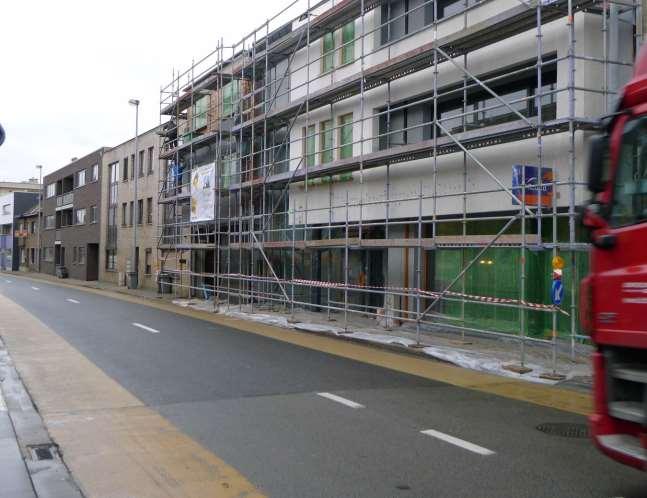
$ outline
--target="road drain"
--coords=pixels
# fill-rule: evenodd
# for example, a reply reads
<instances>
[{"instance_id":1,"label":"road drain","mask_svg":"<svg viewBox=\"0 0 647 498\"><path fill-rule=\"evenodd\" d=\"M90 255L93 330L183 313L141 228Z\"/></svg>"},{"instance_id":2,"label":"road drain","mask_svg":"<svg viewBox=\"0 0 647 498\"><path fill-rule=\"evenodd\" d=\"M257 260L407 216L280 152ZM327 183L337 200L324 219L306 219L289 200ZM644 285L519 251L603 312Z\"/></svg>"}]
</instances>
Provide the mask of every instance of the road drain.
<instances>
[{"instance_id":1,"label":"road drain","mask_svg":"<svg viewBox=\"0 0 647 498\"><path fill-rule=\"evenodd\" d=\"M589 438L589 430L587 424L567 423L545 423L537 426L537 430L550 435L572 438Z\"/></svg>"},{"instance_id":2,"label":"road drain","mask_svg":"<svg viewBox=\"0 0 647 498\"><path fill-rule=\"evenodd\" d=\"M32 458L37 461L52 460L56 458L58 453L55 445L35 445L33 446L28 446L31 453Z\"/></svg>"}]
</instances>

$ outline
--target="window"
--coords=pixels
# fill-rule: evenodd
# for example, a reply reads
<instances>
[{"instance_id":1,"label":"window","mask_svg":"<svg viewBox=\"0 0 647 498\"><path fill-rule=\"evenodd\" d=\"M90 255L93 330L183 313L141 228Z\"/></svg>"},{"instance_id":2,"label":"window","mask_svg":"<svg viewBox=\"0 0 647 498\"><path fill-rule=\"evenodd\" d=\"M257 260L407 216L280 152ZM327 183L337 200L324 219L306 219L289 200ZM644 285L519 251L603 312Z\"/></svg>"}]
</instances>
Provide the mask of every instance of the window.
<instances>
[{"instance_id":1,"label":"window","mask_svg":"<svg viewBox=\"0 0 647 498\"><path fill-rule=\"evenodd\" d=\"M76 185L74 186L78 187L76 188L84 186L86 183L86 170L84 169L79 171L76 174Z\"/></svg>"},{"instance_id":2,"label":"window","mask_svg":"<svg viewBox=\"0 0 647 498\"><path fill-rule=\"evenodd\" d=\"M45 218L45 229L51 229L55 228L55 215L47 215Z\"/></svg>"},{"instance_id":3,"label":"window","mask_svg":"<svg viewBox=\"0 0 647 498\"><path fill-rule=\"evenodd\" d=\"M137 224L142 226L143 222L143 199L139 199L137 202Z\"/></svg>"},{"instance_id":4,"label":"window","mask_svg":"<svg viewBox=\"0 0 647 498\"><path fill-rule=\"evenodd\" d=\"M78 247L78 256L77 263L80 265L84 265L85 263L85 258L86 248L82 246L80 247Z\"/></svg>"},{"instance_id":5,"label":"window","mask_svg":"<svg viewBox=\"0 0 647 498\"><path fill-rule=\"evenodd\" d=\"M353 122L352 124L353 117L352 113L339 117L339 158L342 159L352 157L353 153Z\"/></svg>"},{"instance_id":6,"label":"window","mask_svg":"<svg viewBox=\"0 0 647 498\"><path fill-rule=\"evenodd\" d=\"M315 165L316 151L316 130L315 125L311 125L307 127L303 127L302 131L303 137L303 150L304 158L306 166L310 167Z\"/></svg>"},{"instance_id":7,"label":"window","mask_svg":"<svg viewBox=\"0 0 647 498\"><path fill-rule=\"evenodd\" d=\"M30 224L30 230L29 230L31 234L34 234L35 232L35 228L36 222L34 221L33 220Z\"/></svg>"},{"instance_id":8,"label":"window","mask_svg":"<svg viewBox=\"0 0 647 498\"><path fill-rule=\"evenodd\" d=\"M127 203L123 202L125 203L122 203L122 226L126 226L127 224Z\"/></svg>"},{"instance_id":9,"label":"window","mask_svg":"<svg viewBox=\"0 0 647 498\"><path fill-rule=\"evenodd\" d=\"M193 122L193 126L192 130L197 130L202 128L207 125L207 113L209 105L210 95L204 95L196 100L193 105L192 112Z\"/></svg>"},{"instance_id":10,"label":"window","mask_svg":"<svg viewBox=\"0 0 647 498\"><path fill-rule=\"evenodd\" d=\"M56 194L56 184L54 183L52 183L47 185L47 190L46 197L49 198L54 197Z\"/></svg>"},{"instance_id":11,"label":"window","mask_svg":"<svg viewBox=\"0 0 647 498\"><path fill-rule=\"evenodd\" d=\"M635 119L627 122L624 128L618 162L610 220L611 226L616 227L638 224L647 221L647 118Z\"/></svg>"},{"instance_id":12,"label":"window","mask_svg":"<svg viewBox=\"0 0 647 498\"><path fill-rule=\"evenodd\" d=\"M355 29L355 22L351 21L342 27L341 32L342 43L341 54L341 65L352 63L354 59Z\"/></svg>"},{"instance_id":13,"label":"window","mask_svg":"<svg viewBox=\"0 0 647 498\"><path fill-rule=\"evenodd\" d=\"M132 201L130 201L130 208L129 225L132 226L134 221L134 202Z\"/></svg>"},{"instance_id":14,"label":"window","mask_svg":"<svg viewBox=\"0 0 647 498\"><path fill-rule=\"evenodd\" d=\"M91 167L91 181L93 182L98 180L99 172L99 166L100 165L96 164Z\"/></svg>"},{"instance_id":15,"label":"window","mask_svg":"<svg viewBox=\"0 0 647 498\"><path fill-rule=\"evenodd\" d=\"M131 166L130 171L130 178L133 179L135 178L135 167L136 169L135 160L135 154L132 154L130 157L130 162Z\"/></svg>"},{"instance_id":16,"label":"window","mask_svg":"<svg viewBox=\"0 0 647 498\"><path fill-rule=\"evenodd\" d=\"M30 248L30 252L29 256L30 262L32 265L35 264L35 248Z\"/></svg>"},{"instance_id":17,"label":"window","mask_svg":"<svg viewBox=\"0 0 647 498\"><path fill-rule=\"evenodd\" d=\"M151 275L152 273L152 249L150 248L146 248L145 251L145 274L147 275Z\"/></svg>"},{"instance_id":18,"label":"window","mask_svg":"<svg viewBox=\"0 0 647 498\"><path fill-rule=\"evenodd\" d=\"M145 160L145 151L143 150L139 152L139 162L138 166L139 176L142 177L144 176Z\"/></svg>"},{"instance_id":19,"label":"window","mask_svg":"<svg viewBox=\"0 0 647 498\"><path fill-rule=\"evenodd\" d=\"M240 80L234 80L223 86L222 94L223 92L223 116L231 116L237 110L238 106L238 102L240 99Z\"/></svg>"},{"instance_id":20,"label":"window","mask_svg":"<svg viewBox=\"0 0 647 498\"><path fill-rule=\"evenodd\" d=\"M333 157L333 139L332 120L327 120L320 123L320 163L324 164L332 161Z\"/></svg>"},{"instance_id":21,"label":"window","mask_svg":"<svg viewBox=\"0 0 647 498\"><path fill-rule=\"evenodd\" d=\"M117 205L118 183L118 166L120 163L116 162L109 165L109 198L108 202L109 206L113 206Z\"/></svg>"},{"instance_id":22,"label":"window","mask_svg":"<svg viewBox=\"0 0 647 498\"><path fill-rule=\"evenodd\" d=\"M96 223L97 221L97 206L95 205L90 207L90 217L89 222L92 223Z\"/></svg>"},{"instance_id":23,"label":"window","mask_svg":"<svg viewBox=\"0 0 647 498\"><path fill-rule=\"evenodd\" d=\"M147 198L147 222L148 224L152 224L153 220L153 199L154 198L151 197Z\"/></svg>"},{"instance_id":24,"label":"window","mask_svg":"<svg viewBox=\"0 0 647 498\"><path fill-rule=\"evenodd\" d=\"M122 181L127 182L129 177L128 174L128 168L129 166L128 161L128 157L123 158L122 177Z\"/></svg>"},{"instance_id":25,"label":"window","mask_svg":"<svg viewBox=\"0 0 647 498\"><path fill-rule=\"evenodd\" d=\"M153 157L154 147L149 147L148 150L148 159L147 163L148 165L147 170L147 174L149 175L153 173Z\"/></svg>"},{"instance_id":26,"label":"window","mask_svg":"<svg viewBox=\"0 0 647 498\"><path fill-rule=\"evenodd\" d=\"M84 208L80 208L75 210L75 214L74 223L76 225L80 225L85 224L86 209Z\"/></svg>"},{"instance_id":27,"label":"window","mask_svg":"<svg viewBox=\"0 0 647 498\"><path fill-rule=\"evenodd\" d=\"M52 247L47 247L43 248L44 253L43 254L43 260L47 262L53 262L54 260L54 248Z\"/></svg>"},{"instance_id":28,"label":"window","mask_svg":"<svg viewBox=\"0 0 647 498\"><path fill-rule=\"evenodd\" d=\"M116 268L116 250L112 249L108 249L110 250L106 250L106 270L115 270Z\"/></svg>"},{"instance_id":29,"label":"window","mask_svg":"<svg viewBox=\"0 0 647 498\"><path fill-rule=\"evenodd\" d=\"M420 31L423 27L433 22L433 2L429 2L424 0L392 0L382 3L381 12L381 37L382 45L400 39L406 35ZM460 3L462 9L465 4L466 0L439 0L438 11L438 19L444 18L445 5L451 3ZM477 0L467 0L470 4L474 4Z\"/></svg>"},{"instance_id":30,"label":"window","mask_svg":"<svg viewBox=\"0 0 647 498\"><path fill-rule=\"evenodd\" d=\"M330 72L334 67L334 32L324 34L322 41L322 73Z\"/></svg>"}]
</instances>

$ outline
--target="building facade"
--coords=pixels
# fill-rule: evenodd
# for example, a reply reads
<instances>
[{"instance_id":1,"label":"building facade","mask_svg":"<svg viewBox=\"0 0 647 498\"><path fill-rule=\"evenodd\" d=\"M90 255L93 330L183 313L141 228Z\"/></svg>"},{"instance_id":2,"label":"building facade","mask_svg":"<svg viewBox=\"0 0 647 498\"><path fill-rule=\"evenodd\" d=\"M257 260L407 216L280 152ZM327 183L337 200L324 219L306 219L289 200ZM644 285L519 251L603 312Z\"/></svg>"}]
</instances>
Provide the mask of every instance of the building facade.
<instances>
[{"instance_id":1,"label":"building facade","mask_svg":"<svg viewBox=\"0 0 647 498\"><path fill-rule=\"evenodd\" d=\"M71 278L83 280L97 280L99 276L100 217L102 160L106 148L101 148L45 176L43 184L42 218L43 228L41 235L42 253L41 272L55 275L67 274Z\"/></svg>"},{"instance_id":2,"label":"building facade","mask_svg":"<svg viewBox=\"0 0 647 498\"><path fill-rule=\"evenodd\" d=\"M135 152L135 138L106 151L103 157L101 191L101 218L100 243L101 249L99 279L120 285L126 285L126 274L134 269L138 274L139 288L156 289L156 273L158 269L157 232L157 220L159 188L159 137L157 127L139 135L138 144L139 150ZM137 243L133 242L135 227L137 231ZM135 182L137 182L137 200L134 191ZM135 257L133 266L133 250Z\"/></svg>"},{"instance_id":3,"label":"building facade","mask_svg":"<svg viewBox=\"0 0 647 498\"><path fill-rule=\"evenodd\" d=\"M578 0L524 3L513 0L388 0L380 2L343 1L292 4L294 20L275 26L265 25L232 48L220 47L161 90L161 114L168 119L162 145L162 177L160 250L174 256L174 285L178 292L207 297L214 288L218 299L240 305L283 305L348 315L388 316L386 323L438 326L444 329L547 338L554 331L575 341L580 335L577 315L578 283L588 264L588 246L577 225L576 208L588 199L585 183L587 142L602 114L612 111L615 95L629 76L643 26L639 1L616 7L604 2ZM550 303L551 259L559 253L567 260L563 314ZM213 200L203 195L207 183L213 190Z\"/></svg>"},{"instance_id":4,"label":"building facade","mask_svg":"<svg viewBox=\"0 0 647 498\"><path fill-rule=\"evenodd\" d=\"M20 265L22 233L23 228L20 223L21 216L32 208L38 203L38 193L22 192L13 192L0 197L0 270L7 271L18 271Z\"/></svg>"},{"instance_id":5,"label":"building facade","mask_svg":"<svg viewBox=\"0 0 647 498\"><path fill-rule=\"evenodd\" d=\"M16 229L15 234L18 240L18 249L19 271L28 272L39 272L39 248L40 210L37 204L16 218Z\"/></svg>"}]
</instances>

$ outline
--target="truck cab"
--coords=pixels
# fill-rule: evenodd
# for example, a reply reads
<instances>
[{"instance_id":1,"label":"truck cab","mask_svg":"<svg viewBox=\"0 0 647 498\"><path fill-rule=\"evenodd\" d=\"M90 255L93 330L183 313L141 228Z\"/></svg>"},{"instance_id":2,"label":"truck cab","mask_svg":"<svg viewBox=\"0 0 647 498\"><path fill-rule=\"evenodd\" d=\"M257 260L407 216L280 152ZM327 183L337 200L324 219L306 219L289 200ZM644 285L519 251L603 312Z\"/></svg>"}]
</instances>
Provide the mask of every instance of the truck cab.
<instances>
[{"instance_id":1,"label":"truck cab","mask_svg":"<svg viewBox=\"0 0 647 498\"><path fill-rule=\"evenodd\" d=\"M644 46L637 59L633 79L625 86L616 113L606 120L606 134L591 138L590 147L588 187L594 197L584 212L583 223L590 231L592 246L589 275L582 281L580 296L580 315L582 326L589 334L596 347L593 357L594 406L590 421L592 437L600 450L614 459L642 470L647 470L647 52Z\"/></svg>"}]
</instances>

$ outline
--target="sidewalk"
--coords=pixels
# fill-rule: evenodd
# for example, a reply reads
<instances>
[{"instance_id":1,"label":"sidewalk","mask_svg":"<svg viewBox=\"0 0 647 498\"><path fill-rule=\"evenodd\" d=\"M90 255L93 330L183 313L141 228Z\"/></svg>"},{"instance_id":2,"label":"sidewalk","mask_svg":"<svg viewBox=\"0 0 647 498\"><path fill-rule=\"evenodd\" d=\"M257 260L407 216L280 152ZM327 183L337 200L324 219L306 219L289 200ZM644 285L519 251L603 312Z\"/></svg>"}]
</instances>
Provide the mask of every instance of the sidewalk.
<instances>
[{"instance_id":1,"label":"sidewalk","mask_svg":"<svg viewBox=\"0 0 647 498\"><path fill-rule=\"evenodd\" d=\"M17 439L2 391L0 388L0 495L4 498L36 498L36 497L27 468L21 454ZM6 352L0 340L0 367L4 359ZM4 379L0 375L0 380Z\"/></svg>"},{"instance_id":2,"label":"sidewalk","mask_svg":"<svg viewBox=\"0 0 647 498\"><path fill-rule=\"evenodd\" d=\"M438 329L423 329L421 336L421 346L416 346L416 328L408 324L386 330L375 319L349 313L348 328L344 330L343 315L331 313L329 321L327 314L298 309L291 315L283 309L254 306L254 308L220 304L217 312L232 318L333 337L343 340L366 343L404 353L436 359L469 369L507 377L587 391L591 388L591 369L589 363L591 346L577 343L572 357L569 344L558 342L555 366L557 373L564 375L565 380L551 380L542 378L542 374L549 373L554 369L551 345L527 342L524 349L525 358L524 365L532 370L522 375L503 367L520 364L520 342L514 337L497 337L474 334L466 335L463 341L461 334ZM61 284L107 291L175 305L184 308L204 312L216 312L213 301L198 299L179 299L169 295L161 295L154 291L139 289L131 290L126 287L104 282L61 279L45 274L21 272L10 274Z\"/></svg>"},{"instance_id":3,"label":"sidewalk","mask_svg":"<svg viewBox=\"0 0 647 498\"><path fill-rule=\"evenodd\" d=\"M41 417L23 383L1 338L0 340L0 497L5 498L81 498L82 496L63 461L58 451L57 445L51 439ZM0 333L4 333L8 328L6 323L0 323Z\"/></svg>"}]
</instances>

